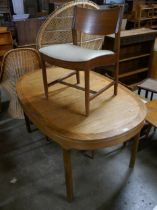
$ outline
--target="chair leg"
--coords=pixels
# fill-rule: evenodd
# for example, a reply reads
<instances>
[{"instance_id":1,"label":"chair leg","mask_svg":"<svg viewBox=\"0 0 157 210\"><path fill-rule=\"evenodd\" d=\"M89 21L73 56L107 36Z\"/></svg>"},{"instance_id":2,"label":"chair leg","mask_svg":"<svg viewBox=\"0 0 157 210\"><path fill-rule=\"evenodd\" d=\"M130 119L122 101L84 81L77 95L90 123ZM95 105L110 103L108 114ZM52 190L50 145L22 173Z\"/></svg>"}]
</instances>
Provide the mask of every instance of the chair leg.
<instances>
[{"instance_id":1,"label":"chair leg","mask_svg":"<svg viewBox=\"0 0 157 210\"><path fill-rule=\"evenodd\" d=\"M86 70L85 73L85 112L87 117L89 114L89 101L90 103L89 98L89 70Z\"/></svg>"},{"instance_id":2,"label":"chair leg","mask_svg":"<svg viewBox=\"0 0 157 210\"><path fill-rule=\"evenodd\" d=\"M148 98L148 90L146 90L145 93L145 98Z\"/></svg>"},{"instance_id":3,"label":"chair leg","mask_svg":"<svg viewBox=\"0 0 157 210\"><path fill-rule=\"evenodd\" d=\"M114 95L117 95L118 89L118 82L119 68L119 62L116 63L115 71L114 80L115 78L114 89Z\"/></svg>"},{"instance_id":4,"label":"chair leg","mask_svg":"<svg viewBox=\"0 0 157 210\"><path fill-rule=\"evenodd\" d=\"M79 71L76 71L76 76L77 84L81 83L80 82L80 76Z\"/></svg>"},{"instance_id":5,"label":"chair leg","mask_svg":"<svg viewBox=\"0 0 157 210\"><path fill-rule=\"evenodd\" d=\"M139 96L141 92L141 88L139 87L138 87L138 94Z\"/></svg>"},{"instance_id":6,"label":"chair leg","mask_svg":"<svg viewBox=\"0 0 157 210\"><path fill-rule=\"evenodd\" d=\"M45 95L47 99L48 97L48 89L47 76L46 68L44 60L42 58L42 70L43 80Z\"/></svg>"},{"instance_id":7,"label":"chair leg","mask_svg":"<svg viewBox=\"0 0 157 210\"><path fill-rule=\"evenodd\" d=\"M153 94L155 93L151 92L151 96L150 99L152 102L153 98Z\"/></svg>"}]
</instances>

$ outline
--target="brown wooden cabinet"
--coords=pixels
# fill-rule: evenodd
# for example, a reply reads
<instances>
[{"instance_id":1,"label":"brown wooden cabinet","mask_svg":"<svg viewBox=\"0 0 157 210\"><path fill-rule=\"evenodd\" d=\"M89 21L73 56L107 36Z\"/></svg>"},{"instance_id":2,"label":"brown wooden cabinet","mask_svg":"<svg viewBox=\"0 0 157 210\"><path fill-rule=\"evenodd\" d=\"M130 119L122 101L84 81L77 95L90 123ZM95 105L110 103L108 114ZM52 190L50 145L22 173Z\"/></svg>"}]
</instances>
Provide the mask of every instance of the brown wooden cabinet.
<instances>
[{"instance_id":1,"label":"brown wooden cabinet","mask_svg":"<svg viewBox=\"0 0 157 210\"><path fill-rule=\"evenodd\" d=\"M124 31L121 32L121 37L120 58L120 62L119 79L121 82L129 86L131 86L135 85L139 82L146 78L149 75L151 55L154 44L155 38L157 31L146 28L142 28L140 29L136 29ZM115 36L111 35L105 38L105 48L112 50L113 48L114 41L114 37ZM107 71L112 77L113 68L111 67L107 69Z\"/></svg>"},{"instance_id":2,"label":"brown wooden cabinet","mask_svg":"<svg viewBox=\"0 0 157 210\"><path fill-rule=\"evenodd\" d=\"M46 17L41 17L43 18L33 18L25 20L17 21L15 23L16 30L17 36L17 40L18 46L31 45L35 45L36 43L36 37L40 27L43 22L44 22L45 18Z\"/></svg>"},{"instance_id":3,"label":"brown wooden cabinet","mask_svg":"<svg viewBox=\"0 0 157 210\"><path fill-rule=\"evenodd\" d=\"M6 30L0 30L0 65L1 67L2 60L5 53L9 50L13 48L13 42L11 32ZM1 27L4 28L6 27Z\"/></svg>"}]
</instances>

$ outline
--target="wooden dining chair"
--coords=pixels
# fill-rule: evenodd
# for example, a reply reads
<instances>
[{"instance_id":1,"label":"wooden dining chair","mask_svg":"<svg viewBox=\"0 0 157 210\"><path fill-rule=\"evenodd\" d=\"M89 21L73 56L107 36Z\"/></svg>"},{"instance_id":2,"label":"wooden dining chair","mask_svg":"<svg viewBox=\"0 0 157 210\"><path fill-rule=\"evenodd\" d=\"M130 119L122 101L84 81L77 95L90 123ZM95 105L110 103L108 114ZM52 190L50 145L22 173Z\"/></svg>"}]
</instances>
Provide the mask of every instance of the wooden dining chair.
<instances>
[{"instance_id":1,"label":"wooden dining chair","mask_svg":"<svg viewBox=\"0 0 157 210\"><path fill-rule=\"evenodd\" d=\"M53 85L59 82L59 83L85 91L85 111L87 117L89 114L89 105L90 101L112 86L114 85L114 95L117 95L118 78L119 64L120 36L120 29L123 11L123 6L116 6L113 8L109 8L104 10L90 9L80 6L76 6L74 10L74 16L73 20L72 29L73 44L56 44L40 48L39 51L41 55L42 61L42 70L45 95L48 99L48 88ZM105 36L105 35L115 33L115 46L113 51L105 50L96 50L84 48L79 45L78 37L80 33ZM107 65L115 65L114 81L109 84L98 91L94 91L90 89L90 71L97 67L105 66ZM63 77L49 83L47 81L47 75L45 62L51 63L51 64L65 68L74 70L73 72L63 76ZM85 77L85 87L80 87L79 71L84 71ZM64 80L72 76L76 73L77 84L70 84Z\"/></svg>"},{"instance_id":2,"label":"wooden dining chair","mask_svg":"<svg viewBox=\"0 0 157 210\"><path fill-rule=\"evenodd\" d=\"M38 52L38 51L32 48L16 48L18 49L13 49L7 52L4 57L3 59L2 66L0 74L0 88L4 89L8 94L10 99L9 105L8 112L12 118L20 119L24 119L24 115L23 110L18 100L16 92L16 81L22 76L28 72L38 70L41 66L40 56Z\"/></svg>"}]
</instances>

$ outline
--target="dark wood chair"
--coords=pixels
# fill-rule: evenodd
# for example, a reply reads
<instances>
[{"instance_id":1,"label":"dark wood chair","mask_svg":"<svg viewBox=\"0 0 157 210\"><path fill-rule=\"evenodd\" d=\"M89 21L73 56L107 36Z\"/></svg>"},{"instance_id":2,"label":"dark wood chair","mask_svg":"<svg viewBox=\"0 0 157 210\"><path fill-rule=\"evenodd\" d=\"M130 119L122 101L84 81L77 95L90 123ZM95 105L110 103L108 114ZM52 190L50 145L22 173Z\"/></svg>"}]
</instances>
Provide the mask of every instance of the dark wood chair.
<instances>
[{"instance_id":1,"label":"dark wood chair","mask_svg":"<svg viewBox=\"0 0 157 210\"><path fill-rule=\"evenodd\" d=\"M123 6L117 6L103 10L90 9L76 6L74 10L74 15L72 29L73 40L73 44L56 44L40 48L39 51L41 53L42 61L42 70L44 86L45 94L46 98L48 98L48 88L52 85L59 83L85 91L85 103L86 117L89 113L89 102L106 90L112 86L114 86L114 95L118 95L117 94L119 63L120 39L120 29L123 11ZM95 35L101 35L103 36L114 33L115 35L115 46L113 51L105 50L94 50L80 47L78 42L80 33L90 34ZM105 66L107 65L115 65L114 80L108 84L104 87L97 91L90 90L90 76L89 71L97 67ZM47 79L47 75L45 63L46 61L54 65L59 66L64 68L73 69L74 71L52 82L48 83ZM85 87L80 87L79 71L84 71L85 77ZM73 75L76 74L77 84L71 84L64 80Z\"/></svg>"}]
</instances>

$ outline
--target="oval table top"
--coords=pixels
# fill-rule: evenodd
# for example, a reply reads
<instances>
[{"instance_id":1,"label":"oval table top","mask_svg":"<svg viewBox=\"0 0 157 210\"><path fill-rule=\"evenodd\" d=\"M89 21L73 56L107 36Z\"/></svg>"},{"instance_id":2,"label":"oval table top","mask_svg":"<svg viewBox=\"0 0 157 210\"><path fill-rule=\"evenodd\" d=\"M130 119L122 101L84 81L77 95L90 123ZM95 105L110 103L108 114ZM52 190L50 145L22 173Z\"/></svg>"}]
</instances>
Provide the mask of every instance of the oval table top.
<instances>
[{"instance_id":1,"label":"oval table top","mask_svg":"<svg viewBox=\"0 0 157 210\"><path fill-rule=\"evenodd\" d=\"M113 96L113 87L109 88L108 90L101 94L90 102L90 112L88 117L85 116L84 97L84 91L69 87L59 83L49 88L49 97L47 100L44 93L42 74L41 70L24 75L17 83L17 93L20 101L26 114L33 123L46 135L61 145L64 149L95 149L108 146L111 146L128 140L140 132L147 113L146 105L140 100L138 96L120 84L118 87L118 96ZM97 73L90 71L90 85L92 90L97 90L103 87L111 81L109 79ZM48 78L48 82L52 81L68 73L71 70L67 70L57 67L47 70ZM75 75L70 78L66 79L69 82L76 83ZM83 72L80 72L81 76L81 86L84 86L84 76Z\"/></svg>"}]
</instances>

